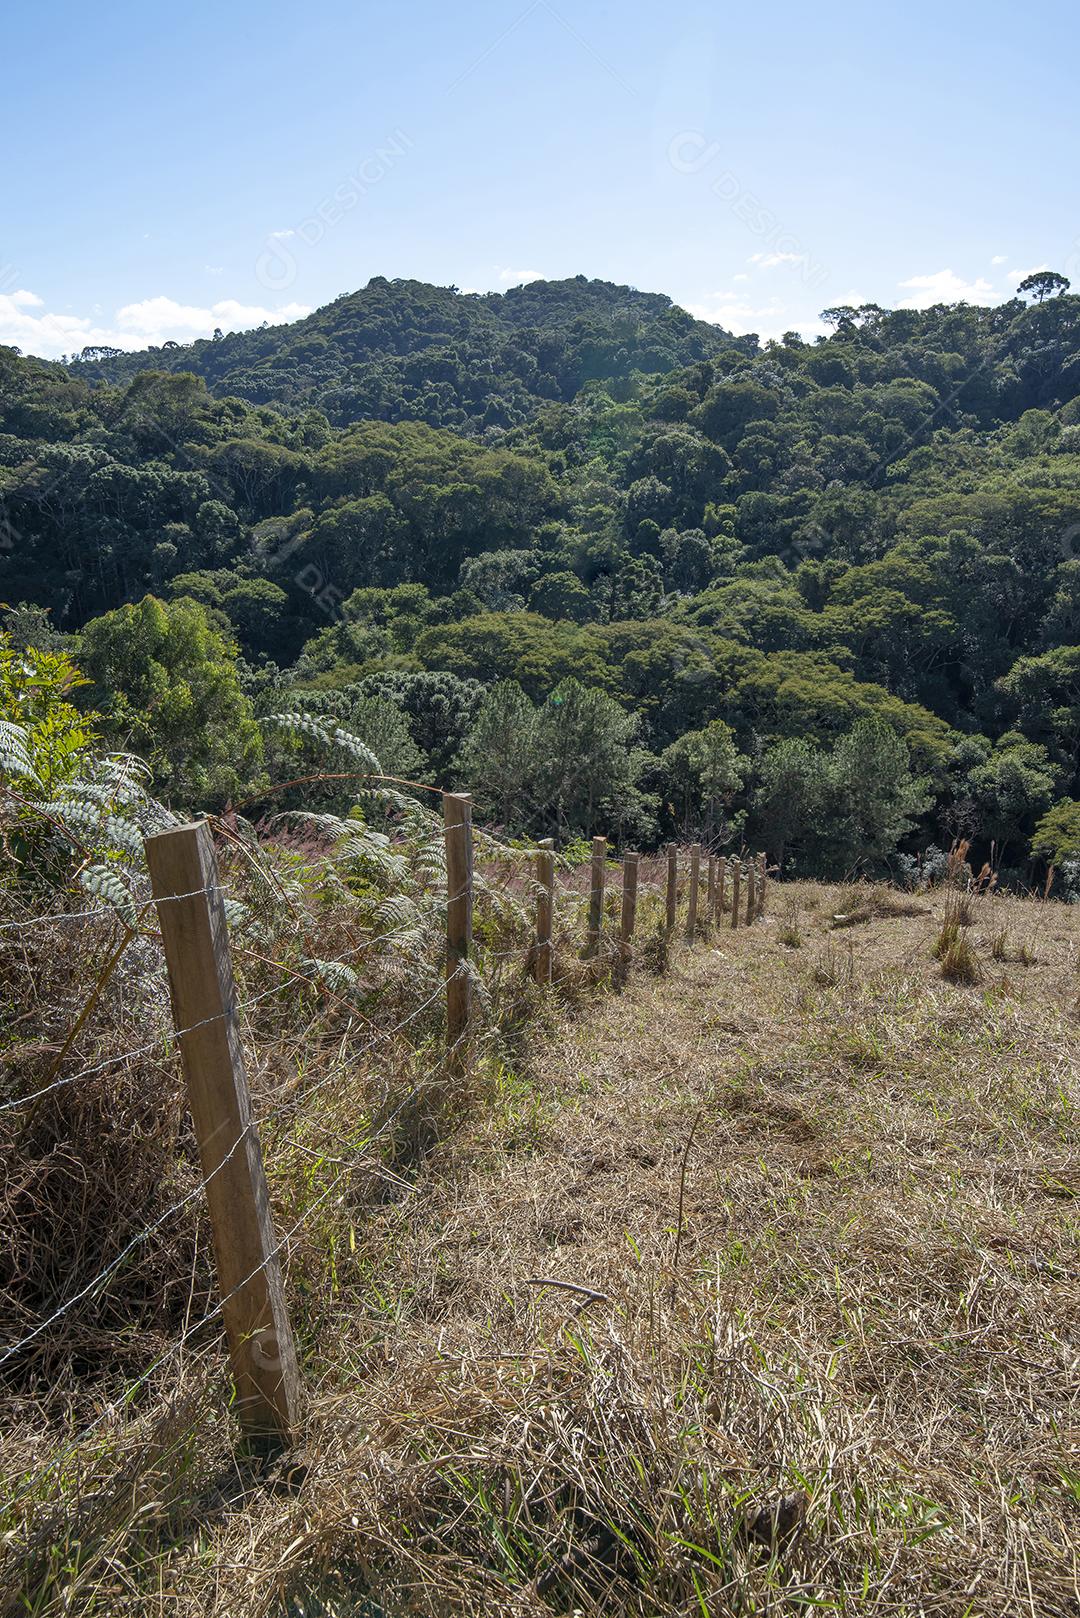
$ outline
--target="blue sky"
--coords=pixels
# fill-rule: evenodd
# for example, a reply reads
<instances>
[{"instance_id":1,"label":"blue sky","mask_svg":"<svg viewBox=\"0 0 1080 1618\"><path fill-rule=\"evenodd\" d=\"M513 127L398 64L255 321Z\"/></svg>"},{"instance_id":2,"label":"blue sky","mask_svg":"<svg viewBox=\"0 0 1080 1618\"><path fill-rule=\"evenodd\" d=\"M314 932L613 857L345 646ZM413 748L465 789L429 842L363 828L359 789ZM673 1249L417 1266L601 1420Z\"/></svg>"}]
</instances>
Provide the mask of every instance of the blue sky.
<instances>
[{"instance_id":1,"label":"blue sky","mask_svg":"<svg viewBox=\"0 0 1080 1618\"><path fill-rule=\"evenodd\" d=\"M886 305L1000 301L1025 271L1048 264L1080 281L1080 210L1075 75L1080 26L1075 6L1054 0L1028 12L999 3L757 3L738 7L523 0L385 5L193 0L183 7L11 0L2 26L6 72L0 124L5 159L0 226L0 340L50 357L101 341L134 348L298 315L381 274L498 291L526 277L587 274L659 291L737 331L816 333L818 310L836 302L871 299Z\"/></svg>"}]
</instances>

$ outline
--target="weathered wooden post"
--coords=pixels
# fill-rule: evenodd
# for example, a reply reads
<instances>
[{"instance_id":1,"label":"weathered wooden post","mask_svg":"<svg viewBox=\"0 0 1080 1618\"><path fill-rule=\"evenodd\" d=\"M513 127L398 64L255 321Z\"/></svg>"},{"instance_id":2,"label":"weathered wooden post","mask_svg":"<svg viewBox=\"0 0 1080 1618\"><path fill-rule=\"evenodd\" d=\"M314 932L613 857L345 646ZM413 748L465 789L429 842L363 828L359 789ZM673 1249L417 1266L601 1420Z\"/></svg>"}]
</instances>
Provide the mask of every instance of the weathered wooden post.
<instances>
[{"instance_id":1,"label":"weathered wooden post","mask_svg":"<svg viewBox=\"0 0 1080 1618\"><path fill-rule=\"evenodd\" d=\"M606 866L607 838L595 836L592 841L590 897L585 958L590 959L598 956L603 924Z\"/></svg>"},{"instance_id":2,"label":"weathered wooden post","mask_svg":"<svg viewBox=\"0 0 1080 1618\"><path fill-rule=\"evenodd\" d=\"M620 941L624 958L629 956L635 929L637 897L639 854L635 853L626 853L623 862L622 905L621 916Z\"/></svg>"},{"instance_id":3,"label":"weathered wooden post","mask_svg":"<svg viewBox=\"0 0 1080 1618\"><path fill-rule=\"evenodd\" d=\"M731 925L734 930L739 924L741 868L740 861L734 860L731 863L732 885L732 898Z\"/></svg>"},{"instance_id":4,"label":"weathered wooden post","mask_svg":"<svg viewBox=\"0 0 1080 1618\"><path fill-rule=\"evenodd\" d=\"M768 865L766 852L762 852L759 856L759 874L757 915L761 916L765 913L766 892L768 877Z\"/></svg>"},{"instance_id":5,"label":"weathered wooden post","mask_svg":"<svg viewBox=\"0 0 1080 1618\"><path fill-rule=\"evenodd\" d=\"M716 890L717 862L715 854L708 857L706 909L707 921L710 928L715 925L716 917Z\"/></svg>"},{"instance_id":6,"label":"weathered wooden post","mask_svg":"<svg viewBox=\"0 0 1080 1618\"><path fill-rule=\"evenodd\" d=\"M300 1395L299 1373L284 1293L260 1143L252 1116L230 957L227 923L212 836L205 821L176 827L145 839L145 850L166 958L172 1007L209 1208L222 1311L236 1393L236 1412L245 1435L257 1444L288 1445L297 1429Z\"/></svg>"},{"instance_id":7,"label":"weathered wooden post","mask_svg":"<svg viewBox=\"0 0 1080 1618\"><path fill-rule=\"evenodd\" d=\"M445 960L447 1043L451 1067L461 1072L465 1065L465 1048L471 1013L471 970L469 961L472 941L473 906L473 884L472 799L470 794L444 793L443 798L447 885L447 928Z\"/></svg>"},{"instance_id":8,"label":"weathered wooden post","mask_svg":"<svg viewBox=\"0 0 1080 1618\"><path fill-rule=\"evenodd\" d=\"M552 935L553 931L554 899L554 840L548 837L537 844L536 873L538 888L536 911L536 947L534 967L535 980L542 984L548 984L552 981L553 959Z\"/></svg>"},{"instance_id":9,"label":"weathered wooden post","mask_svg":"<svg viewBox=\"0 0 1080 1618\"><path fill-rule=\"evenodd\" d=\"M700 876L701 844L692 844L690 852L690 876L688 900L688 910L686 932L687 941L693 943L696 937Z\"/></svg>"},{"instance_id":10,"label":"weathered wooden post","mask_svg":"<svg viewBox=\"0 0 1080 1618\"><path fill-rule=\"evenodd\" d=\"M728 863L726 857L719 857L718 864L717 907L717 918L721 921L725 908L725 892Z\"/></svg>"},{"instance_id":11,"label":"weathered wooden post","mask_svg":"<svg viewBox=\"0 0 1080 1618\"><path fill-rule=\"evenodd\" d=\"M746 926L752 925L757 913L756 886L756 874L757 868L755 858L748 860L747 869Z\"/></svg>"},{"instance_id":12,"label":"weathered wooden post","mask_svg":"<svg viewBox=\"0 0 1080 1618\"><path fill-rule=\"evenodd\" d=\"M674 933L676 922L678 873L677 866L677 847L675 843L669 843L667 850L666 922L666 930L669 935Z\"/></svg>"}]
</instances>

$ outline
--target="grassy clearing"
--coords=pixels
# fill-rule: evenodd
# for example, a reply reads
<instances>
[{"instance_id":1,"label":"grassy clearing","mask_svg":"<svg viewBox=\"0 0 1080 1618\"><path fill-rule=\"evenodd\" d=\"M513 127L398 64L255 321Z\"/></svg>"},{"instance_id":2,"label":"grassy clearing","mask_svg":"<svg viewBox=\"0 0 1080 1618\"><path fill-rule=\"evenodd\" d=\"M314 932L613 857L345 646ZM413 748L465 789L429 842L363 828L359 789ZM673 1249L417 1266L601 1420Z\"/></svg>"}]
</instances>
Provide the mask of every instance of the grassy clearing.
<instances>
[{"instance_id":1,"label":"grassy clearing","mask_svg":"<svg viewBox=\"0 0 1080 1618\"><path fill-rule=\"evenodd\" d=\"M820 1611L859 1614L1076 1614L1080 1471L1076 1442L1079 929L1072 911L990 895L963 928L982 975L975 985L946 980L934 951L947 918L941 897L913 905L881 888L854 894L807 885L772 891L765 921L673 954L662 974L633 969L622 992L539 1006L487 1046L468 1097L432 1089L375 1169L347 1175L289 1246L289 1283L311 1401L303 1452L259 1477L236 1467L219 1346L212 1338L167 1366L65 1466L52 1493L38 1485L6 1517L5 1611L177 1615L632 1614L647 1617ZM432 1052L401 1047L374 1073L323 1087L317 1112L300 1113L272 1181L279 1222L328 1184L358 1129L357 1086L404 1092ZM49 1449L57 1415L25 1401L8 1406L4 1474L17 1483ZM836 937L834 917L869 912ZM1000 945L1024 940L1028 964ZM801 948L783 938L793 914Z\"/></svg>"}]
</instances>

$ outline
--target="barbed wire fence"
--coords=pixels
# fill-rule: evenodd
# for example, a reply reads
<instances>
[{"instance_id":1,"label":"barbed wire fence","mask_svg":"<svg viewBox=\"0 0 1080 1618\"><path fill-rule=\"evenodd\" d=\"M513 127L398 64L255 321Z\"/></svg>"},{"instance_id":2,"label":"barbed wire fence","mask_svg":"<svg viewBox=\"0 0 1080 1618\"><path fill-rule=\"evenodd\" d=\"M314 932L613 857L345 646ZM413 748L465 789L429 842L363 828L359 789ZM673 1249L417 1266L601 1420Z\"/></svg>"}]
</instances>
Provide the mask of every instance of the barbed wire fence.
<instances>
[{"instance_id":1,"label":"barbed wire fence","mask_svg":"<svg viewBox=\"0 0 1080 1618\"><path fill-rule=\"evenodd\" d=\"M612 863L605 838L594 838L587 885L556 855L551 841L519 847L472 823L470 796L427 789L442 796L446 877L433 898L446 923L442 971L425 981L413 1007L357 1044L348 1042L317 1077L255 1118L247 1085L241 1019L261 1004L313 986L355 1016L357 1006L335 992L325 970L316 977L296 963L257 957L274 970L270 985L241 998L232 977L228 885L220 875L211 822L171 827L146 839L153 894L140 907L135 928L109 905L43 913L0 924L0 939L12 943L41 929L122 922L125 930L110 963L120 960L153 905L171 997L172 1023L145 1041L65 1071L81 1016L42 1085L0 1099L0 1114L21 1114L25 1126L46 1099L152 1054L179 1050L203 1169L198 1178L128 1239L93 1275L0 1344L0 1375L6 1376L80 1307L98 1300L137 1252L193 1204L207 1203L214 1240L219 1295L83 1427L26 1473L7 1506L41 1494L103 1426L131 1407L139 1391L219 1320L225 1324L237 1417L246 1442L256 1448L289 1446L302 1430L302 1392L279 1262L301 1230L359 1168L379 1168L386 1138L433 1083L446 1083L467 1074L493 984L509 969L517 979L550 987L576 969L594 983L615 980L633 957L642 900L653 906L666 944L710 934L723 922L750 926L764 911L767 876L764 855L742 860L669 845L666 856L622 855L620 884L607 885ZM441 1045L403 1095L370 1116L358 1139L332 1160L335 1172L279 1233L272 1222L260 1135L290 1117L318 1091L416 1028L423 1021L428 1030L442 1028ZM477 891L511 894L528 927L508 944L498 928L474 929ZM195 854L203 880L167 881L153 852L155 843ZM365 937L318 966L343 969L409 932L407 925ZM185 1015L192 976L217 1003L199 1015Z\"/></svg>"}]
</instances>

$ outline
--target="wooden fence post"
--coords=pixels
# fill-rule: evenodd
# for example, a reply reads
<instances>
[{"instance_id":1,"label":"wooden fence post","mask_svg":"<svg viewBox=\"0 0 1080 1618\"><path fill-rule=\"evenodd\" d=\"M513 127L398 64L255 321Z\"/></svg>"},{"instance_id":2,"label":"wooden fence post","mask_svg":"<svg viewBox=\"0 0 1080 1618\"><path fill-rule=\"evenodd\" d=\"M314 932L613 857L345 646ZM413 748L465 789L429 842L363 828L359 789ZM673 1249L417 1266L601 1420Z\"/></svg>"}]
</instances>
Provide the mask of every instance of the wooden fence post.
<instances>
[{"instance_id":1,"label":"wooden fence post","mask_svg":"<svg viewBox=\"0 0 1080 1618\"><path fill-rule=\"evenodd\" d=\"M700 878L701 844L693 844L690 851L690 875L686 934L688 942L693 943L696 937L699 888Z\"/></svg>"},{"instance_id":2,"label":"wooden fence post","mask_svg":"<svg viewBox=\"0 0 1080 1618\"><path fill-rule=\"evenodd\" d=\"M747 869L746 926L752 925L757 913L756 888L756 874L757 868L755 858L748 860Z\"/></svg>"},{"instance_id":3,"label":"wooden fence post","mask_svg":"<svg viewBox=\"0 0 1080 1618\"><path fill-rule=\"evenodd\" d=\"M765 912L766 894L768 875L767 853L762 852L759 856L759 876L757 913L760 917Z\"/></svg>"},{"instance_id":4,"label":"wooden fence post","mask_svg":"<svg viewBox=\"0 0 1080 1618\"><path fill-rule=\"evenodd\" d=\"M675 843L669 843L667 850L666 924L666 930L669 935L674 933L676 922L678 873L677 868L677 847Z\"/></svg>"},{"instance_id":5,"label":"wooden fence post","mask_svg":"<svg viewBox=\"0 0 1080 1618\"><path fill-rule=\"evenodd\" d=\"M288 1444L296 1431L300 1398L299 1370L286 1307L260 1143L252 1116L244 1057L240 1038L226 918L212 836L205 822L180 826L146 838L145 851L162 934L172 1005L209 1208L216 1264L240 1425L248 1438L261 1444Z\"/></svg>"},{"instance_id":6,"label":"wooden fence post","mask_svg":"<svg viewBox=\"0 0 1080 1618\"><path fill-rule=\"evenodd\" d=\"M589 914L585 958L590 959L598 956L603 923L606 865L607 838L594 836L592 843Z\"/></svg>"},{"instance_id":7,"label":"wooden fence post","mask_svg":"<svg viewBox=\"0 0 1080 1618\"><path fill-rule=\"evenodd\" d=\"M629 955L635 929L637 897L639 854L635 853L627 853L623 861L623 877L620 939L624 958Z\"/></svg>"},{"instance_id":8,"label":"wooden fence post","mask_svg":"<svg viewBox=\"0 0 1080 1618\"><path fill-rule=\"evenodd\" d=\"M734 930L739 924L741 866L739 861L735 860L731 862L732 880L732 898L731 925Z\"/></svg>"},{"instance_id":9,"label":"wooden fence post","mask_svg":"<svg viewBox=\"0 0 1080 1618\"><path fill-rule=\"evenodd\" d=\"M471 1010L471 979L469 961L472 940L473 892L472 794L444 793L443 798L448 900L445 968L446 994L447 1042L451 1066L460 1073L465 1065L464 1043L467 1037Z\"/></svg>"},{"instance_id":10,"label":"wooden fence post","mask_svg":"<svg viewBox=\"0 0 1080 1618\"><path fill-rule=\"evenodd\" d=\"M725 892L728 863L726 857L719 857L718 863L717 908L717 919L722 920L725 908Z\"/></svg>"},{"instance_id":11,"label":"wooden fence post","mask_svg":"<svg viewBox=\"0 0 1080 1618\"><path fill-rule=\"evenodd\" d=\"M535 981L547 985L552 981L553 959L552 939L554 904L554 840L549 838L539 841L536 859L536 872L539 889L536 908L536 948L534 968Z\"/></svg>"},{"instance_id":12,"label":"wooden fence post","mask_svg":"<svg viewBox=\"0 0 1080 1618\"><path fill-rule=\"evenodd\" d=\"M717 862L715 854L708 857L706 910L708 926L715 926L716 916L716 892Z\"/></svg>"}]
</instances>

